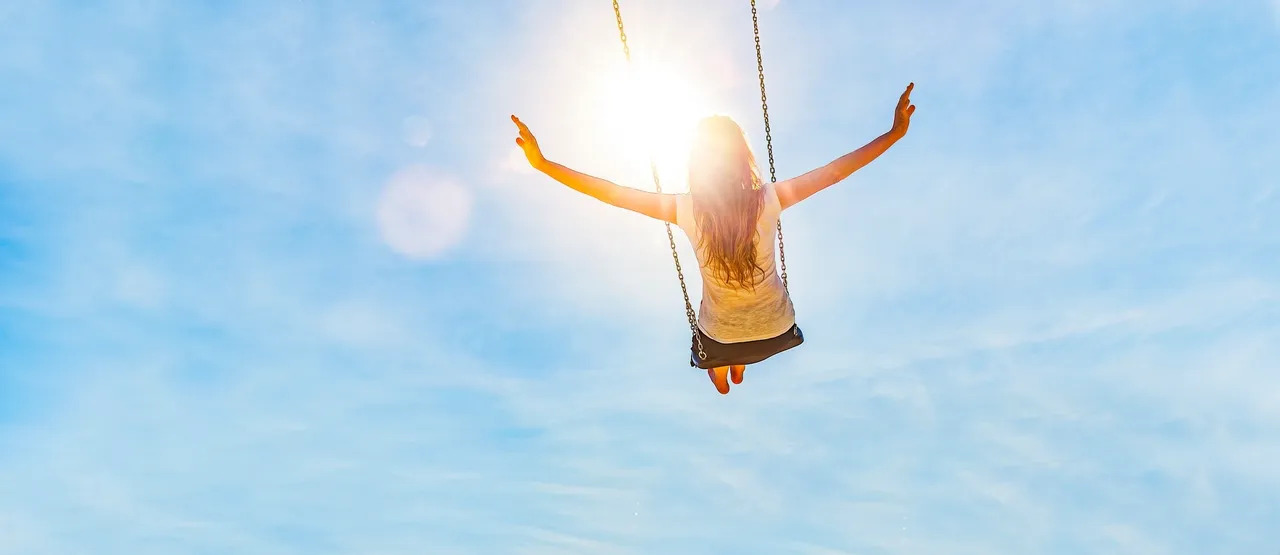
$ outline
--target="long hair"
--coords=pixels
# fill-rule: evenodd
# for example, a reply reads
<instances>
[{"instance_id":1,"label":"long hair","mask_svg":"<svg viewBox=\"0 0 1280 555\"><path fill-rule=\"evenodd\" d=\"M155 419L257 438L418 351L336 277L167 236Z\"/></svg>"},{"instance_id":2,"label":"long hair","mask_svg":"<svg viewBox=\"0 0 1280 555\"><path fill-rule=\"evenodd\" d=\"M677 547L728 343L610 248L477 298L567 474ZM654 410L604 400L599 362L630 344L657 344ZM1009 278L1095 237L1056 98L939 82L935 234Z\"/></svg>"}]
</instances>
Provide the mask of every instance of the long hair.
<instances>
[{"instance_id":1,"label":"long hair","mask_svg":"<svg viewBox=\"0 0 1280 555\"><path fill-rule=\"evenodd\" d=\"M711 116L699 121L689 161L689 188L693 199L694 215L700 234L698 248L704 250L708 269L718 278L729 284L746 289L754 289L756 282L755 275L765 273L756 257L757 225L764 203L762 183L753 153L740 126L727 116Z\"/></svg>"}]
</instances>

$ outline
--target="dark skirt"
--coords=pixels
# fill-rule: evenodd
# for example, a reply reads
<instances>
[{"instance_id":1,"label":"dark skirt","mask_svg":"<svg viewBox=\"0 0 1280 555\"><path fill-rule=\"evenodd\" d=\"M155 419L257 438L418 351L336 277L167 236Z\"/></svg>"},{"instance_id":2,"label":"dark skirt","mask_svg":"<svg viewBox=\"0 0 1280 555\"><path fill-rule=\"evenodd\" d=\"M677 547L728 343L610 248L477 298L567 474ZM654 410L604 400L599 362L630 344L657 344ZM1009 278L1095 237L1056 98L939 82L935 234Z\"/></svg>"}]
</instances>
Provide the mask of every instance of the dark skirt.
<instances>
[{"instance_id":1,"label":"dark skirt","mask_svg":"<svg viewBox=\"0 0 1280 555\"><path fill-rule=\"evenodd\" d=\"M724 366L753 364L764 360L774 355L802 344L804 340L802 331L794 324L790 329L776 337L752 341L732 343L721 343L705 335L700 328L696 331L701 340L705 358L699 358L697 341L691 339L691 366L704 369Z\"/></svg>"}]
</instances>

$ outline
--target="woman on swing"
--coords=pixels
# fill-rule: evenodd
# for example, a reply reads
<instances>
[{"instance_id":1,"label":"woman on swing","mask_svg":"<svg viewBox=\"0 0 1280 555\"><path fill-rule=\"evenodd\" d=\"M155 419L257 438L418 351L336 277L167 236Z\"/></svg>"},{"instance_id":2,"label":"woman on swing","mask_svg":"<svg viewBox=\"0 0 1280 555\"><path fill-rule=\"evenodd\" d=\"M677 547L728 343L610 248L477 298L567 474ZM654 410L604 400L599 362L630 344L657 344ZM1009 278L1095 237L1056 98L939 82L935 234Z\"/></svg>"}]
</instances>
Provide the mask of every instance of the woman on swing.
<instances>
[{"instance_id":1,"label":"woman on swing","mask_svg":"<svg viewBox=\"0 0 1280 555\"><path fill-rule=\"evenodd\" d=\"M694 247L703 281L703 293L697 317L697 336L693 338L691 365L708 369L708 375L721 395L729 393L729 382L741 384L746 364L752 364L800 344L804 338L796 325L793 304L776 270L773 234L781 211L840 181L878 157L906 134L915 106L910 103L911 83L898 100L891 129L862 147L801 176L772 184L762 181L753 154L740 127L727 116L712 116L699 121L689 162L689 194L662 194L625 187L569 169L544 157L532 132L514 115L510 117L520 132L516 141L533 167L567 186L603 202L680 226Z\"/></svg>"}]
</instances>

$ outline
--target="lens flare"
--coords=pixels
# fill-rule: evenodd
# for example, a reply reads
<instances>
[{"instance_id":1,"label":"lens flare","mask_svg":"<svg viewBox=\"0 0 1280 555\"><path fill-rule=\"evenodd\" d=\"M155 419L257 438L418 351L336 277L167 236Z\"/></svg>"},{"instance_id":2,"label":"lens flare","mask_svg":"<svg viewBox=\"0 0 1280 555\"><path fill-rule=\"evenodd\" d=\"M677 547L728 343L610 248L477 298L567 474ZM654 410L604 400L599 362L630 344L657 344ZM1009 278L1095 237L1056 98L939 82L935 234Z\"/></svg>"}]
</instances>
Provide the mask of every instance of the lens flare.
<instances>
[{"instance_id":1,"label":"lens flare","mask_svg":"<svg viewBox=\"0 0 1280 555\"><path fill-rule=\"evenodd\" d=\"M436 175L426 167L410 166L392 175L379 200L376 216L380 233L387 245L400 254L411 259L428 260L442 256L462 239L468 227L472 203L470 191L453 180Z\"/></svg>"}]
</instances>

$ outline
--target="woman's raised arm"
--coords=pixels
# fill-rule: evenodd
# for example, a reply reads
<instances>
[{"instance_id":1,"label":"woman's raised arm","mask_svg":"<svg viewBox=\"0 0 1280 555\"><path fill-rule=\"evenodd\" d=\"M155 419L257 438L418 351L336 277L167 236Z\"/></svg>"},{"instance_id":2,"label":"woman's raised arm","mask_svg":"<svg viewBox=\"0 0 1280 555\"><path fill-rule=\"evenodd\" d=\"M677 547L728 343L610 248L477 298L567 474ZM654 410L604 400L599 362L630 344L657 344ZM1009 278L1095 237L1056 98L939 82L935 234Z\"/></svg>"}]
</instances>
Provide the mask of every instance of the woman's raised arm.
<instances>
[{"instance_id":1,"label":"woman's raised arm","mask_svg":"<svg viewBox=\"0 0 1280 555\"><path fill-rule=\"evenodd\" d=\"M914 86L913 82L907 86L896 107L893 126L890 130L859 149L844 155L828 164L797 177L780 182L775 187L783 210L844 179L882 154L906 134L915 106L910 103L910 94Z\"/></svg>"},{"instance_id":2,"label":"woman's raised arm","mask_svg":"<svg viewBox=\"0 0 1280 555\"><path fill-rule=\"evenodd\" d=\"M536 139L525 124L512 114L511 118L519 130L519 136L516 140L516 144L521 147L531 166L570 188L590 196L608 204L636 212L659 220L675 223L676 215L676 195L655 193L621 186L607 180L585 174L546 159L542 153Z\"/></svg>"}]
</instances>

